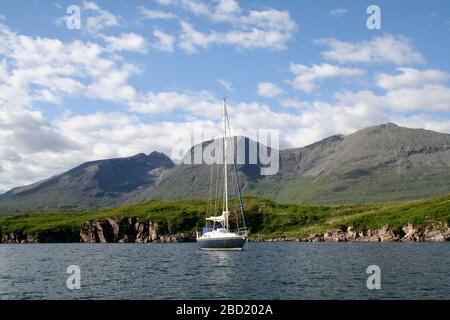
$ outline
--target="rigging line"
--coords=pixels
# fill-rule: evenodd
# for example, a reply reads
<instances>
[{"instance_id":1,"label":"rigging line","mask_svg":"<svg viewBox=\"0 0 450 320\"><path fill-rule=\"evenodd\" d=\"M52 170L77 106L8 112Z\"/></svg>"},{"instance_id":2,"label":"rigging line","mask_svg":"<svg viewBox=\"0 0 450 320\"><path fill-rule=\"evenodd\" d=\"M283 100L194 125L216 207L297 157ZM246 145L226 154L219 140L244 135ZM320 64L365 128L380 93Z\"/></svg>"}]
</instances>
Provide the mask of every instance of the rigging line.
<instances>
[{"instance_id":1,"label":"rigging line","mask_svg":"<svg viewBox=\"0 0 450 320\"><path fill-rule=\"evenodd\" d=\"M216 175L216 181L215 196L214 198L215 202L215 206L214 211L215 209L215 215L218 211L219 201L218 197L219 193L219 173L220 169L218 163L217 165L217 161L215 161ZM218 143L216 139L215 144L215 151L216 153L218 149L217 146ZM217 157L215 157L215 160L217 160Z\"/></svg>"},{"instance_id":2,"label":"rigging line","mask_svg":"<svg viewBox=\"0 0 450 320\"><path fill-rule=\"evenodd\" d=\"M216 177L215 193L214 198L214 213L213 211L212 216L217 216L217 212L218 204L217 196L218 182L217 183L218 178ZM218 170L216 165L214 165L214 169L216 170L216 174L215 174L217 177L217 170ZM215 225L215 223L217 222L213 221L213 225Z\"/></svg>"},{"instance_id":3,"label":"rigging line","mask_svg":"<svg viewBox=\"0 0 450 320\"><path fill-rule=\"evenodd\" d=\"M238 196L238 194L236 188L236 184L235 177L232 173L231 176L231 177L233 189L233 193L236 199ZM234 137L231 137L230 135L230 141L232 141L232 143L230 143L232 147L232 152L233 160L234 162L235 152L235 145L234 141L235 141ZM238 230L239 228L239 222L238 215L239 214L235 213L236 226ZM231 133L230 134L231 136Z\"/></svg>"},{"instance_id":4,"label":"rigging line","mask_svg":"<svg viewBox=\"0 0 450 320\"><path fill-rule=\"evenodd\" d=\"M233 174L231 174L233 187L233 191L235 198L238 197L237 191L236 188L236 183L235 178ZM239 220L238 215L239 214L235 213L236 227L238 231L239 229ZM234 158L234 155L233 156Z\"/></svg>"},{"instance_id":5,"label":"rigging line","mask_svg":"<svg viewBox=\"0 0 450 320\"><path fill-rule=\"evenodd\" d=\"M216 167L216 178L217 176L216 183L216 189L215 200L214 215L216 216L218 212L219 208L219 175L218 176L219 170L217 166Z\"/></svg>"},{"instance_id":6,"label":"rigging line","mask_svg":"<svg viewBox=\"0 0 450 320\"><path fill-rule=\"evenodd\" d=\"M209 215L212 215L212 186L213 168L213 163L211 163L210 166L210 175L209 192L209 198L207 210L207 215L208 217L208 212L209 210Z\"/></svg>"},{"instance_id":7,"label":"rigging line","mask_svg":"<svg viewBox=\"0 0 450 320\"><path fill-rule=\"evenodd\" d=\"M223 207L222 212L226 211L225 210L225 202L226 200L225 191L223 192L222 203L222 209ZM224 181L226 172L224 171L222 175L223 176L223 180L221 181ZM223 190L225 190L225 185L224 188Z\"/></svg>"},{"instance_id":8,"label":"rigging line","mask_svg":"<svg viewBox=\"0 0 450 320\"><path fill-rule=\"evenodd\" d=\"M216 188L215 203L214 212L214 216L217 216L218 214L219 202L218 198L219 190L219 185L218 169L216 165L216 178L217 176L216 184Z\"/></svg>"},{"instance_id":9,"label":"rigging line","mask_svg":"<svg viewBox=\"0 0 450 320\"><path fill-rule=\"evenodd\" d=\"M235 178L236 176L237 187L238 193L239 203L241 214L242 219L243 221L243 225L244 229L246 228L246 224L245 219L243 207L242 195L240 185L237 168L237 163L236 165L237 159L237 151L234 155L233 159ZM226 117L229 130L231 137L231 130L228 115L227 113L227 117ZM244 139L244 147L245 145L245 137Z\"/></svg>"},{"instance_id":10,"label":"rigging line","mask_svg":"<svg viewBox=\"0 0 450 320\"><path fill-rule=\"evenodd\" d=\"M231 156L233 156L229 158L233 159L233 164L235 161L235 146L236 148L235 140L232 135L231 133L231 129L228 116L228 112L226 110L225 117L225 125L228 130L228 136L225 135L226 140L227 138L228 144L232 147L227 150L227 151L231 150ZM236 188L235 180L235 176L231 173L231 179L234 196L237 198L238 196ZM235 211L234 215L236 223L236 227L238 231L239 228L239 218L237 213ZM227 156L230 156L230 152L227 152Z\"/></svg>"},{"instance_id":11,"label":"rigging line","mask_svg":"<svg viewBox=\"0 0 450 320\"><path fill-rule=\"evenodd\" d=\"M224 186L224 210L223 208L224 216L224 224L226 229L229 229L229 207L228 186L228 176L229 178L228 171L228 149L227 126L227 108L226 106L227 102L225 97L223 103L223 154Z\"/></svg>"},{"instance_id":12,"label":"rigging line","mask_svg":"<svg viewBox=\"0 0 450 320\"><path fill-rule=\"evenodd\" d=\"M234 165L236 161L237 143L237 139L233 138L235 137L231 137L229 138L232 139L233 143L233 165ZM237 183L235 175L231 174L232 178L233 188L235 198L238 198L237 185ZM239 214L236 212L235 211L236 227L238 231L240 227L239 222ZM231 136L231 129L230 131L230 136Z\"/></svg>"},{"instance_id":13,"label":"rigging line","mask_svg":"<svg viewBox=\"0 0 450 320\"><path fill-rule=\"evenodd\" d=\"M216 212L219 212L219 205L220 201L219 194L221 194L223 189L223 174L221 174L219 173L223 170L220 170L220 166L218 163L216 167L217 169L217 177L216 181L217 185L216 184L217 189L216 200L217 198L217 203ZM218 140L218 143L220 148L220 140ZM220 175L220 179L219 181L219 177Z\"/></svg>"}]
</instances>

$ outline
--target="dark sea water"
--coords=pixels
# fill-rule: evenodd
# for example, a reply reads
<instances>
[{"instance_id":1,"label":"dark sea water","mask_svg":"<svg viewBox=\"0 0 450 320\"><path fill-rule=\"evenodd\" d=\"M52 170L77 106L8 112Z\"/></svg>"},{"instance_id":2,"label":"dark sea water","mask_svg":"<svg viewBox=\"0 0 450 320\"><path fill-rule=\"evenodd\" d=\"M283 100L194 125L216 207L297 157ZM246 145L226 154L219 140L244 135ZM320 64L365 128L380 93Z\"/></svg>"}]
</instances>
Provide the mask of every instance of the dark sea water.
<instances>
[{"instance_id":1,"label":"dark sea water","mask_svg":"<svg viewBox=\"0 0 450 320\"><path fill-rule=\"evenodd\" d=\"M241 252L207 252L198 250L195 243L174 244L42 244L0 245L0 299L7 299L381 299L450 299L450 243L385 243L249 243L248 250ZM81 272L81 289L69 290L66 286L66 268L70 265L79 265ZM378 265L381 270L381 290L369 290L366 285L368 275L365 269L370 265Z\"/></svg>"}]
</instances>

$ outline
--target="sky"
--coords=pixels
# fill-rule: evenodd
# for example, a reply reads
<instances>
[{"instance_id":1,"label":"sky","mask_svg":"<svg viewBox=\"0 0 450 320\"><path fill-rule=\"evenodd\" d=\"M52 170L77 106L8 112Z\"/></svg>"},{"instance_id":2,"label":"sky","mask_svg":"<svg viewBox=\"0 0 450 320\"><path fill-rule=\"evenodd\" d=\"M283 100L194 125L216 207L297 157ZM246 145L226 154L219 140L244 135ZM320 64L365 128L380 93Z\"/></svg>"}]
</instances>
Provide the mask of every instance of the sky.
<instances>
[{"instance_id":1,"label":"sky","mask_svg":"<svg viewBox=\"0 0 450 320\"><path fill-rule=\"evenodd\" d=\"M221 98L228 97L231 128L234 135L250 135L258 129L279 129L280 148L301 147L335 134L348 134L369 126L390 122L403 126L450 133L450 1L411 1L309 1L161 0L139 1L39 1L1 0L0 5L0 192L56 175L86 161L161 151L175 159L174 145L194 143L193 132L202 132L201 140L220 135ZM380 11L380 28L369 29L366 22L373 12L367 13L368 6L376 3ZM80 28L73 28L74 11L72 6L80 10Z\"/></svg>"}]
</instances>

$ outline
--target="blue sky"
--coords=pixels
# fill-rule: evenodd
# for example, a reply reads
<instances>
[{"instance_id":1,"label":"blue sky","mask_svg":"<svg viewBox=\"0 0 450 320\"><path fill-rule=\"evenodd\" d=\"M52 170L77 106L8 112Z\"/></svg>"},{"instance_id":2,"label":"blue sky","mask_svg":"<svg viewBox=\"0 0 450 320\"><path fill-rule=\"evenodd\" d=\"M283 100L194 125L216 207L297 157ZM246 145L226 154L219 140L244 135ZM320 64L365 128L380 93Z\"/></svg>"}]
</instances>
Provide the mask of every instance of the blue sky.
<instances>
[{"instance_id":1,"label":"blue sky","mask_svg":"<svg viewBox=\"0 0 450 320\"><path fill-rule=\"evenodd\" d=\"M219 134L220 98L229 97L231 122L235 134L248 134L249 129L273 128L280 130L280 147L300 147L337 133L348 134L364 127L390 121L405 126L450 133L450 13L450 3L446 1L255 1L214 0L205 2L193 0L112 1L1 1L0 7L0 191L48 177L87 160L123 156L156 150L173 155L172 145L187 142L182 136L195 130L202 130L207 138ZM377 4L381 11L381 30L369 30L366 26L367 6ZM81 15L81 29L67 29L66 8L71 5L79 6Z\"/></svg>"}]
</instances>

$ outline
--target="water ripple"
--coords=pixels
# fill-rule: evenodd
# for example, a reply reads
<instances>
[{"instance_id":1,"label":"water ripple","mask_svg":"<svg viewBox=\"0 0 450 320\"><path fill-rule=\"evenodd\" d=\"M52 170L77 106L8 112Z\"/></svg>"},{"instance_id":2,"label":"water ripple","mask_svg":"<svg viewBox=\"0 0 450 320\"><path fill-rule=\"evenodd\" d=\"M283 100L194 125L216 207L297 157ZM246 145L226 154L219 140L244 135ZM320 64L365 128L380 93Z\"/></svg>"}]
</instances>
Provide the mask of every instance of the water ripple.
<instances>
[{"instance_id":1,"label":"water ripple","mask_svg":"<svg viewBox=\"0 0 450 320\"><path fill-rule=\"evenodd\" d=\"M450 243L404 245L400 243L384 244L356 243L327 243L323 244L301 243L251 243L247 252L205 252L198 250L195 243L178 244L80 244L0 245L0 299L402 299L450 299ZM365 271L370 264L379 264L382 274L382 290L367 290L366 285L367 275ZM66 289L66 267L72 264L80 265L81 271L81 290Z\"/></svg>"}]
</instances>

